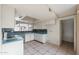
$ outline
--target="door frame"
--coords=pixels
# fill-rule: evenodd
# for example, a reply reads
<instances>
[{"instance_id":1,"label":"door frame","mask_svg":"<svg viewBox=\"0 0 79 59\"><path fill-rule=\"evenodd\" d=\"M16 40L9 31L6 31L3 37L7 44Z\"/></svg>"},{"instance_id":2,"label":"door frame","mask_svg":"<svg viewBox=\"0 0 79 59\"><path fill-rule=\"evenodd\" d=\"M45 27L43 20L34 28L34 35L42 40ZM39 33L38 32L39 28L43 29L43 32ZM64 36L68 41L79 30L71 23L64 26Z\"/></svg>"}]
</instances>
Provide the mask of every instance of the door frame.
<instances>
[{"instance_id":1,"label":"door frame","mask_svg":"<svg viewBox=\"0 0 79 59\"><path fill-rule=\"evenodd\" d=\"M77 19L76 21L76 15L72 15L74 16L69 16L61 18L58 19L59 23L59 37L60 43L59 41L60 45L58 46L60 46L62 41L61 40L62 36L61 32L62 34L61 29L61 20L62 20L74 19L74 52L76 55L77 47L77 38L76 40L77 36L77 32L76 25L77 21L76 23Z\"/></svg>"}]
</instances>

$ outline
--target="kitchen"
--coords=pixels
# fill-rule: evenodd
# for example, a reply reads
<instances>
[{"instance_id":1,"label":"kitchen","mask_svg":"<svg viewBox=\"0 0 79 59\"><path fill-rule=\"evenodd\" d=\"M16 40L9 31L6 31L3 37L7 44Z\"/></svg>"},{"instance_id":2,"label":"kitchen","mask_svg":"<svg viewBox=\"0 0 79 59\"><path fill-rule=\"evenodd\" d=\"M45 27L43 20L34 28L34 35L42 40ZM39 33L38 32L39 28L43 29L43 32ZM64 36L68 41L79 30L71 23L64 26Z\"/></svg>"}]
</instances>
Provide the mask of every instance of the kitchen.
<instances>
[{"instance_id":1,"label":"kitchen","mask_svg":"<svg viewBox=\"0 0 79 59\"><path fill-rule=\"evenodd\" d=\"M22 54L23 56L23 49L24 51L23 47L23 43L29 41L34 40L35 38L35 34L36 36L37 34L36 39L38 38L41 38L38 40L36 40L44 43L47 41L45 40L47 36L46 33L47 35L47 30L45 29L33 29L34 26L32 25L34 24L33 21L34 23L36 19L28 16L23 17L23 20L21 19L22 17L21 16L17 17L15 17L15 8L9 7L11 6L4 5L0 5L1 9L0 7L0 10L2 14L1 15L1 19L3 20L0 21L1 23L0 22L1 26L0 24L1 29L2 37L0 37L1 38L3 39L0 41L1 45L0 46L1 49L0 50L1 55L10 54ZM42 38L38 37L41 35L40 34L42 34L41 37ZM43 39L44 40L39 40L41 39ZM28 21L29 20L31 21Z\"/></svg>"},{"instance_id":2,"label":"kitchen","mask_svg":"<svg viewBox=\"0 0 79 59\"><path fill-rule=\"evenodd\" d=\"M67 14L61 14L62 15L60 16L64 15L63 17L65 17L65 15L69 15L71 15L66 17L71 18L73 18L74 20L75 14L74 16L75 10L74 12L72 11L70 10L72 8L70 7L74 7L77 5L53 5L54 4L48 5L43 5L37 4L39 5L35 5L29 4L31 5L22 4L24 5L20 4L1 4L0 7L0 54L3 55L35 55L39 54L40 55L44 55L48 54L49 55L68 54L72 55L70 54L75 54L73 50L75 49L73 49L68 46L67 46L65 50L64 47L66 46L62 47L61 48L60 29L60 19L62 19L62 17L60 17L57 16L60 15L60 14L57 14L54 9L56 9L57 12L61 13L63 11L67 11L64 9L59 11L57 8L57 6L61 8L61 6L63 7L65 6L67 7L68 11L67 9L68 13ZM60 49L63 48L62 50ZM69 8L70 8L69 10L68 7ZM70 13L72 12L72 14ZM63 51L64 49L64 53ZM68 48L70 49L67 49ZM65 51L66 50L68 51Z\"/></svg>"}]
</instances>

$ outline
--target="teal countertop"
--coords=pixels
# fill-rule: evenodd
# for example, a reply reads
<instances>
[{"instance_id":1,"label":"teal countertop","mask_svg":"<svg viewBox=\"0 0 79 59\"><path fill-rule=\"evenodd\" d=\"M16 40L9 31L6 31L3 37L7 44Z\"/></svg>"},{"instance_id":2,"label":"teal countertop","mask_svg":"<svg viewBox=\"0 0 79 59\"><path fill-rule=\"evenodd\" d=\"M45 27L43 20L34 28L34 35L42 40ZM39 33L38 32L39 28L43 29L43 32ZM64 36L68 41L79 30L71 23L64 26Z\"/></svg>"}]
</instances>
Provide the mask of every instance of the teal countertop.
<instances>
[{"instance_id":1,"label":"teal countertop","mask_svg":"<svg viewBox=\"0 0 79 59\"><path fill-rule=\"evenodd\" d=\"M12 38L7 38L5 41L4 38L2 44L10 43L22 40L24 39L20 36L18 35Z\"/></svg>"}]
</instances>

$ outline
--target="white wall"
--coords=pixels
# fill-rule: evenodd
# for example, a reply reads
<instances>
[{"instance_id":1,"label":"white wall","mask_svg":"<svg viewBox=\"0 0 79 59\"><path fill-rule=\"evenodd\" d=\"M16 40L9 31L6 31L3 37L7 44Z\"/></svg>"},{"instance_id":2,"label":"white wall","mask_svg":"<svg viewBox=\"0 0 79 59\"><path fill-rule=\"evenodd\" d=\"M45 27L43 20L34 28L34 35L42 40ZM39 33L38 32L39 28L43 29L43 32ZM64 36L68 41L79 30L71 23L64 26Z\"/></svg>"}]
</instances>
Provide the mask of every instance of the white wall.
<instances>
[{"instance_id":1,"label":"white wall","mask_svg":"<svg viewBox=\"0 0 79 59\"><path fill-rule=\"evenodd\" d=\"M48 25L47 29L48 27L48 40L47 40L49 43L54 44L58 46L60 45L59 34L59 21L57 20L55 25L51 24L52 25Z\"/></svg>"},{"instance_id":2,"label":"white wall","mask_svg":"<svg viewBox=\"0 0 79 59\"><path fill-rule=\"evenodd\" d=\"M55 24L55 20L51 21L53 20L49 21L51 20L47 21L41 22L34 24L34 28L39 29L47 29L48 33L48 37L47 42L53 44L60 46L58 45L60 45L59 34L59 21L57 20Z\"/></svg>"},{"instance_id":3,"label":"white wall","mask_svg":"<svg viewBox=\"0 0 79 59\"><path fill-rule=\"evenodd\" d=\"M62 38L64 41L73 42L74 42L74 20L73 19L70 19L62 21L62 35L63 33Z\"/></svg>"},{"instance_id":4,"label":"white wall","mask_svg":"<svg viewBox=\"0 0 79 59\"><path fill-rule=\"evenodd\" d=\"M43 21L39 21L35 23L34 24L34 28L37 29L47 29L47 26L51 24L55 24L55 20L45 20Z\"/></svg>"}]
</instances>

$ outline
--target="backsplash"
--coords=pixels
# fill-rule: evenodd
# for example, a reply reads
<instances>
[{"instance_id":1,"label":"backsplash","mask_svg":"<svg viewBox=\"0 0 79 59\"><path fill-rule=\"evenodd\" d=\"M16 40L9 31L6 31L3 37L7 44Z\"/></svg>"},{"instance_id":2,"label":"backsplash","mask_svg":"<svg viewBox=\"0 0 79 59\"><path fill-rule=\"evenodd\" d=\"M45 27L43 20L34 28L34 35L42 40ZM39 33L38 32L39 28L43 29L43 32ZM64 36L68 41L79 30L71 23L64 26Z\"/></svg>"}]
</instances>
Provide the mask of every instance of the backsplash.
<instances>
[{"instance_id":1,"label":"backsplash","mask_svg":"<svg viewBox=\"0 0 79 59\"><path fill-rule=\"evenodd\" d=\"M34 29L31 31L14 31L14 29L12 28L2 28L3 37L4 39L4 33L7 32L7 38L11 38L15 36L13 35L21 35L24 39L25 34L28 33L32 33L43 34L47 34L47 29Z\"/></svg>"},{"instance_id":2,"label":"backsplash","mask_svg":"<svg viewBox=\"0 0 79 59\"><path fill-rule=\"evenodd\" d=\"M14 32L13 28L2 28L2 35L3 33L2 37L4 38L4 33L7 32L7 39L9 37L10 38L14 36L15 35L12 35L13 30ZM12 34L9 34L10 33Z\"/></svg>"},{"instance_id":3,"label":"backsplash","mask_svg":"<svg viewBox=\"0 0 79 59\"><path fill-rule=\"evenodd\" d=\"M12 28L2 28L2 32L11 32L15 30Z\"/></svg>"},{"instance_id":4,"label":"backsplash","mask_svg":"<svg viewBox=\"0 0 79 59\"><path fill-rule=\"evenodd\" d=\"M2 32L5 32L13 34L17 33L15 34L20 33L38 33L43 34L47 34L47 29L34 29L31 31L14 31L14 29L12 28L2 28Z\"/></svg>"},{"instance_id":5,"label":"backsplash","mask_svg":"<svg viewBox=\"0 0 79 59\"><path fill-rule=\"evenodd\" d=\"M47 29L33 29L33 32L36 33L43 34L47 34Z\"/></svg>"}]
</instances>

